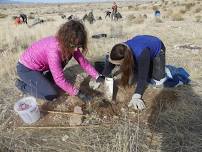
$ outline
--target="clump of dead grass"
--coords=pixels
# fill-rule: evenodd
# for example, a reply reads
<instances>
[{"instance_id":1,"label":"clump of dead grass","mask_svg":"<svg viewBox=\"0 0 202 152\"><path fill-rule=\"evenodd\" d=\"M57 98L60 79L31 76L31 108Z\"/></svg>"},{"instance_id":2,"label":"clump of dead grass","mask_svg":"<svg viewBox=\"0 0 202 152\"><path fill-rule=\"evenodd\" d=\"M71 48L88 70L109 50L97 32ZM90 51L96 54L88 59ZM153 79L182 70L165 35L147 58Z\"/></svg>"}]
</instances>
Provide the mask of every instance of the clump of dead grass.
<instances>
[{"instance_id":1,"label":"clump of dead grass","mask_svg":"<svg viewBox=\"0 0 202 152\"><path fill-rule=\"evenodd\" d=\"M137 5L134 6L130 5L128 6L128 10L133 11L138 11L139 9Z\"/></svg>"},{"instance_id":2,"label":"clump of dead grass","mask_svg":"<svg viewBox=\"0 0 202 152\"><path fill-rule=\"evenodd\" d=\"M198 15L199 16L195 16L195 22L202 22L202 16Z\"/></svg>"},{"instance_id":3,"label":"clump of dead grass","mask_svg":"<svg viewBox=\"0 0 202 152\"><path fill-rule=\"evenodd\" d=\"M140 24L144 23L145 17L147 16L142 15L138 15L136 16L132 14L131 14L127 17L128 23L135 24Z\"/></svg>"},{"instance_id":4,"label":"clump of dead grass","mask_svg":"<svg viewBox=\"0 0 202 152\"><path fill-rule=\"evenodd\" d=\"M163 20L160 18L156 17L155 20L156 23L163 23Z\"/></svg>"},{"instance_id":5,"label":"clump of dead grass","mask_svg":"<svg viewBox=\"0 0 202 152\"><path fill-rule=\"evenodd\" d=\"M188 11L187 10L183 8L184 9L180 9L179 12L179 13L184 14Z\"/></svg>"},{"instance_id":6,"label":"clump of dead grass","mask_svg":"<svg viewBox=\"0 0 202 152\"><path fill-rule=\"evenodd\" d=\"M191 10L191 8L195 6L195 3L187 3L186 5L185 3L185 8L187 11Z\"/></svg>"},{"instance_id":7,"label":"clump of dead grass","mask_svg":"<svg viewBox=\"0 0 202 152\"><path fill-rule=\"evenodd\" d=\"M184 19L182 13L178 12L176 12L172 14L171 17L172 21L183 21Z\"/></svg>"},{"instance_id":8,"label":"clump of dead grass","mask_svg":"<svg viewBox=\"0 0 202 152\"><path fill-rule=\"evenodd\" d=\"M0 18L5 18L9 15L6 14L0 13Z\"/></svg>"},{"instance_id":9,"label":"clump of dead grass","mask_svg":"<svg viewBox=\"0 0 202 152\"><path fill-rule=\"evenodd\" d=\"M129 5L128 8L128 10L130 10L134 8L132 5Z\"/></svg>"},{"instance_id":10,"label":"clump of dead grass","mask_svg":"<svg viewBox=\"0 0 202 152\"><path fill-rule=\"evenodd\" d=\"M152 6L153 11L154 11L158 10L158 6L154 5L155 6Z\"/></svg>"},{"instance_id":11,"label":"clump of dead grass","mask_svg":"<svg viewBox=\"0 0 202 152\"><path fill-rule=\"evenodd\" d=\"M198 7L192 12L196 13L200 13L202 9L201 7Z\"/></svg>"},{"instance_id":12,"label":"clump of dead grass","mask_svg":"<svg viewBox=\"0 0 202 152\"><path fill-rule=\"evenodd\" d=\"M31 13L28 17L28 19L35 19L35 16L32 14Z\"/></svg>"}]
</instances>

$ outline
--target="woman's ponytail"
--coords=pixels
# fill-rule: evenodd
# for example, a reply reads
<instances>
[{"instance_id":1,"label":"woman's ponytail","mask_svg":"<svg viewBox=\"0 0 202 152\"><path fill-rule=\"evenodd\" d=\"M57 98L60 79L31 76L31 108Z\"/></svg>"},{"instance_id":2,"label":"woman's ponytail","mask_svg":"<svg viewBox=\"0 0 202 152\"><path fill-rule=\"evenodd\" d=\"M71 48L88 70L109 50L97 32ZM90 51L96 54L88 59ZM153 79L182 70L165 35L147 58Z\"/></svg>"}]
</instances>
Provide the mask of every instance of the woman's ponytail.
<instances>
[{"instance_id":1,"label":"woman's ponytail","mask_svg":"<svg viewBox=\"0 0 202 152\"><path fill-rule=\"evenodd\" d=\"M134 73L134 61L133 56L131 50L127 47L125 45L124 58L123 63L121 65L120 69L122 73L121 82L123 86L127 86L128 84L130 75Z\"/></svg>"}]
</instances>

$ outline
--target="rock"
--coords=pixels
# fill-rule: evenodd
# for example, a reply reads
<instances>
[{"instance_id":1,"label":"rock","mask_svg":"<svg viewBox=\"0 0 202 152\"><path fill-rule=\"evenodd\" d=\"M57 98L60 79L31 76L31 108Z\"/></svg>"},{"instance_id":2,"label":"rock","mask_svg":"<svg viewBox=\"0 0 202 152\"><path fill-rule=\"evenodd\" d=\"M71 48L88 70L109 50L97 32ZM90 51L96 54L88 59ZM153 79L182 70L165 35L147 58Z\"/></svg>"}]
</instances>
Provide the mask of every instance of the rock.
<instances>
[{"instance_id":1,"label":"rock","mask_svg":"<svg viewBox=\"0 0 202 152\"><path fill-rule=\"evenodd\" d=\"M64 135L62 138L62 141L66 142L69 137L68 135Z\"/></svg>"},{"instance_id":2,"label":"rock","mask_svg":"<svg viewBox=\"0 0 202 152\"><path fill-rule=\"evenodd\" d=\"M76 115L72 115L69 120L70 127L71 126L76 126L81 125L82 121L82 116Z\"/></svg>"},{"instance_id":3,"label":"rock","mask_svg":"<svg viewBox=\"0 0 202 152\"><path fill-rule=\"evenodd\" d=\"M74 113L83 114L82 108L79 106L75 106L74 109Z\"/></svg>"}]
</instances>

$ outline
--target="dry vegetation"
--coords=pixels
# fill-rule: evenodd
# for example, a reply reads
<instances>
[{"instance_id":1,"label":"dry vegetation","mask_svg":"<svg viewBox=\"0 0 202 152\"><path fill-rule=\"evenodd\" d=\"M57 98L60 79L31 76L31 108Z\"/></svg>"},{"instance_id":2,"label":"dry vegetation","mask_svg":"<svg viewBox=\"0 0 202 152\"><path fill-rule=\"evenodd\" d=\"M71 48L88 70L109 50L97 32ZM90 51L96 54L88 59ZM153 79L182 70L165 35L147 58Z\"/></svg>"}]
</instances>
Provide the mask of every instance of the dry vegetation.
<instances>
[{"instance_id":1,"label":"dry vegetation","mask_svg":"<svg viewBox=\"0 0 202 152\"><path fill-rule=\"evenodd\" d=\"M60 25L66 21L57 14L63 14L67 15L76 14L80 19L88 10L93 9L95 16L105 16L104 12L107 8L111 9L111 3L96 4L48 5L4 5L0 6L0 64L3 66L0 69L0 96L0 151L5 152L29 152L33 151L52 152L76 151L131 152L161 151L170 152L198 152L202 151L202 81L202 48L202 31L201 14L202 2L189 0L183 1L169 1L163 0L160 2L156 2L137 5L131 2L125 3L118 3L121 7L119 10L124 18L118 22L111 22L109 18L105 20L96 21L93 25L85 23L89 37L89 52L87 56L91 61L101 57L110 50L115 43L124 41L133 36L139 34L150 34L160 37L164 42L167 47L166 58L168 64L184 67L190 73L192 81L191 85L177 88L167 89L156 89L148 88L145 93L143 98L147 107L146 111L140 112L128 111L126 106L133 92L133 88L125 89L119 88L117 96L117 109L113 110L114 107L106 107L102 105L95 106L92 113L87 120L95 122L95 120L99 122L100 127L92 128L79 128L62 130L56 129L49 130L37 129L30 130L28 129L21 130L16 127L23 124L18 122L18 118L15 114L13 108L14 103L23 96L14 86L16 75L15 66L18 60L19 56L30 43L43 37L55 34ZM15 26L11 17L23 12L29 16L28 24L32 24L35 18L44 18L47 22L34 26L30 28L26 25ZM77 99L64 96L55 108L66 110L66 106L70 101ZM48 120L49 125L52 124L60 125L57 119L66 122L69 118L58 116ZM92 39L91 34L105 33L109 36L104 39ZM178 47L186 44L198 46L198 49L193 49ZM158 20L154 16L154 11L158 8L161 12L161 16ZM106 122L112 124L111 126L103 126ZM72 71L67 69L68 76L72 74ZM145 13L148 18L143 18ZM100 100L98 97L94 100Z\"/></svg>"},{"instance_id":2,"label":"dry vegetation","mask_svg":"<svg viewBox=\"0 0 202 152\"><path fill-rule=\"evenodd\" d=\"M6 18L8 16L5 14L0 13L0 18Z\"/></svg>"}]
</instances>

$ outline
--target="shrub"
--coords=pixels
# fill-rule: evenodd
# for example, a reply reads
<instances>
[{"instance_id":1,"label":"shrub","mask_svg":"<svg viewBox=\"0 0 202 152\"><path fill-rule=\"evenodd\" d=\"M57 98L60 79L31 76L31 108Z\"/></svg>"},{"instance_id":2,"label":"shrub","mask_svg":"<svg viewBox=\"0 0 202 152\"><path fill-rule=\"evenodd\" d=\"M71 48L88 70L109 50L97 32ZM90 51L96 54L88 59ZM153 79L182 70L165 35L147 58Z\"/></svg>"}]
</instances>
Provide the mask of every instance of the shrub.
<instances>
[{"instance_id":1,"label":"shrub","mask_svg":"<svg viewBox=\"0 0 202 152\"><path fill-rule=\"evenodd\" d=\"M195 4L196 3L187 3L186 5L185 3L185 8L186 10L190 10Z\"/></svg>"},{"instance_id":2,"label":"shrub","mask_svg":"<svg viewBox=\"0 0 202 152\"><path fill-rule=\"evenodd\" d=\"M8 15L1 13L0 14L0 18L6 18Z\"/></svg>"},{"instance_id":3,"label":"shrub","mask_svg":"<svg viewBox=\"0 0 202 152\"><path fill-rule=\"evenodd\" d=\"M128 16L128 20L133 20L137 18L132 14L131 14Z\"/></svg>"},{"instance_id":4,"label":"shrub","mask_svg":"<svg viewBox=\"0 0 202 152\"><path fill-rule=\"evenodd\" d=\"M179 11L180 13L185 14L186 12L186 10L184 9L180 9Z\"/></svg>"},{"instance_id":5,"label":"shrub","mask_svg":"<svg viewBox=\"0 0 202 152\"><path fill-rule=\"evenodd\" d=\"M128 8L128 10L132 10L137 11L139 10L138 5L132 6L133 5L129 5Z\"/></svg>"},{"instance_id":6,"label":"shrub","mask_svg":"<svg viewBox=\"0 0 202 152\"><path fill-rule=\"evenodd\" d=\"M143 6L142 8L143 10L147 9L147 6Z\"/></svg>"},{"instance_id":7,"label":"shrub","mask_svg":"<svg viewBox=\"0 0 202 152\"><path fill-rule=\"evenodd\" d=\"M158 10L158 7L157 6L153 6L152 8L154 11Z\"/></svg>"},{"instance_id":8,"label":"shrub","mask_svg":"<svg viewBox=\"0 0 202 152\"><path fill-rule=\"evenodd\" d=\"M45 21L52 22L56 20L53 18L47 18L47 20Z\"/></svg>"},{"instance_id":9,"label":"shrub","mask_svg":"<svg viewBox=\"0 0 202 152\"><path fill-rule=\"evenodd\" d=\"M195 16L195 21L198 22L202 22L202 16Z\"/></svg>"},{"instance_id":10,"label":"shrub","mask_svg":"<svg viewBox=\"0 0 202 152\"><path fill-rule=\"evenodd\" d=\"M166 1L165 0L164 5L168 5L168 1Z\"/></svg>"},{"instance_id":11,"label":"shrub","mask_svg":"<svg viewBox=\"0 0 202 152\"><path fill-rule=\"evenodd\" d=\"M132 5L129 5L128 8L130 10L134 8Z\"/></svg>"},{"instance_id":12,"label":"shrub","mask_svg":"<svg viewBox=\"0 0 202 152\"><path fill-rule=\"evenodd\" d=\"M32 15L28 16L28 19L34 19L36 18Z\"/></svg>"},{"instance_id":13,"label":"shrub","mask_svg":"<svg viewBox=\"0 0 202 152\"><path fill-rule=\"evenodd\" d=\"M183 21L185 19L183 18L181 13L174 13L172 16L172 20L175 21Z\"/></svg>"},{"instance_id":14,"label":"shrub","mask_svg":"<svg viewBox=\"0 0 202 152\"><path fill-rule=\"evenodd\" d=\"M18 16L12 16L12 18L14 21L17 17Z\"/></svg>"},{"instance_id":15,"label":"shrub","mask_svg":"<svg viewBox=\"0 0 202 152\"><path fill-rule=\"evenodd\" d=\"M198 13L201 12L202 8L199 7L195 9L194 12L194 13Z\"/></svg>"},{"instance_id":16,"label":"shrub","mask_svg":"<svg viewBox=\"0 0 202 152\"><path fill-rule=\"evenodd\" d=\"M163 21L159 18L155 18L155 21L158 23L163 23Z\"/></svg>"},{"instance_id":17,"label":"shrub","mask_svg":"<svg viewBox=\"0 0 202 152\"><path fill-rule=\"evenodd\" d=\"M167 12L167 16L172 16L173 12L173 10L172 9L168 9Z\"/></svg>"},{"instance_id":18,"label":"shrub","mask_svg":"<svg viewBox=\"0 0 202 152\"><path fill-rule=\"evenodd\" d=\"M131 23L138 24L142 24L144 21L145 17L141 15L137 16L135 16L131 14L131 15L128 16L128 21Z\"/></svg>"}]
</instances>

